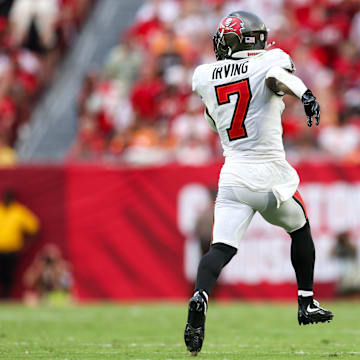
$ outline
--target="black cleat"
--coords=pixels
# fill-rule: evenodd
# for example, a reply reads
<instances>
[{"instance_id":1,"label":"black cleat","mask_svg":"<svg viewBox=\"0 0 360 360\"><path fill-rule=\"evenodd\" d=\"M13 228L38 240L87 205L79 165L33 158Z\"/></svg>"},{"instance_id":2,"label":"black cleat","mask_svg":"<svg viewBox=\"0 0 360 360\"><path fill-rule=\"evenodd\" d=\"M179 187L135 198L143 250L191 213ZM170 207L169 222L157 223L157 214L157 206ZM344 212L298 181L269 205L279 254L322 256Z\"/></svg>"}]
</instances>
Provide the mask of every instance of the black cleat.
<instances>
[{"instance_id":1,"label":"black cleat","mask_svg":"<svg viewBox=\"0 0 360 360\"><path fill-rule=\"evenodd\" d=\"M298 296L298 302L299 306L298 309L298 319L299 325L306 325L310 323L326 322L330 322L333 318L334 314L330 311L320 307L319 303L311 297L306 297Z\"/></svg>"},{"instance_id":2,"label":"black cleat","mask_svg":"<svg viewBox=\"0 0 360 360\"><path fill-rule=\"evenodd\" d=\"M206 296L198 291L194 295L189 301L188 312L188 316L187 323L185 328L184 337L185 343L191 355L196 356L201 350L204 338L205 324L205 320L207 307L207 303Z\"/></svg>"}]
</instances>

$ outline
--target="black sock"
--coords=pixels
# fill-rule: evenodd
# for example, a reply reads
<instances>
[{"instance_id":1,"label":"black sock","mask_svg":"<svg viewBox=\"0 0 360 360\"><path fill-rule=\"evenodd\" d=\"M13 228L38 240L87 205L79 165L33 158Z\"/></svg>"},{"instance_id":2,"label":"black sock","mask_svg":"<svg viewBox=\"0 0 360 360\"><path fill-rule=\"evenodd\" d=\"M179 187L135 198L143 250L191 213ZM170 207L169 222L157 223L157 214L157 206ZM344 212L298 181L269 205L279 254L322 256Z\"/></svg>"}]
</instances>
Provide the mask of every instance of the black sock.
<instances>
[{"instance_id":1,"label":"black sock","mask_svg":"<svg viewBox=\"0 0 360 360\"><path fill-rule=\"evenodd\" d=\"M314 263L315 265L315 249L313 240L311 235L309 222L307 221L305 225L302 228L295 231L290 234L292 240L291 247L291 261L295 271L297 280L298 290L313 291Z\"/></svg>"},{"instance_id":2,"label":"black sock","mask_svg":"<svg viewBox=\"0 0 360 360\"><path fill-rule=\"evenodd\" d=\"M203 256L199 264L195 289L196 291L203 290L209 295L222 269L232 258L236 253L237 249L231 246L220 243L216 243L210 247L209 251Z\"/></svg>"}]
</instances>

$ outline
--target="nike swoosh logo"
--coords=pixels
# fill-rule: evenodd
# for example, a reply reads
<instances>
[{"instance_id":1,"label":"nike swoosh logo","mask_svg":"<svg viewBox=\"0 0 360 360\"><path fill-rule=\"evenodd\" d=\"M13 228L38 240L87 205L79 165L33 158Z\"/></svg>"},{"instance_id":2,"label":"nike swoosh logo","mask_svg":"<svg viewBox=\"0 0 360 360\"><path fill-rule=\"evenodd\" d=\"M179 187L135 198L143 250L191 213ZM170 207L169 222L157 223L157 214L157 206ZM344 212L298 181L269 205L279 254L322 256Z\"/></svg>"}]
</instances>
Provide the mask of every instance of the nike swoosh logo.
<instances>
[{"instance_id":1,"label":"nike swoosh logo","mask_svg":"<svg viewBox=\"0 0 360 360\"><path fill-rule=\"evenodd\" d=\"M318 311L320 309L316 308L310 308L310 306L309 304L306 310L308 313L313 313Z\"/></svg>"}]
</instances>

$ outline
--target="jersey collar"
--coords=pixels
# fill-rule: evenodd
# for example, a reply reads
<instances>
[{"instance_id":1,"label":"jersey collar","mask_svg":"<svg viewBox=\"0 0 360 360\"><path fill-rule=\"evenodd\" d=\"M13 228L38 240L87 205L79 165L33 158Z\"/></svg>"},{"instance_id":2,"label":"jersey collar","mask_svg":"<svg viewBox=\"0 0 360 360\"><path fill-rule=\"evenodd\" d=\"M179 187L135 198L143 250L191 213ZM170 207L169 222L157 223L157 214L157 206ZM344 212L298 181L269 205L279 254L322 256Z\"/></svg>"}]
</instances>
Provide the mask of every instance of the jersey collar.
<instances>
[{"instance_id":1,"label":"jersey collar","mask_svg":"<svg viewBox=\"0 0 360 360\"><path fill-rule=\"evenodd\" d=\"M244 51L239 51L235 53L234 52L231 56L232 59L239 59L246 58L259 55L264 53L268 50L242 50Z\"/></svg>"}]
</instances>

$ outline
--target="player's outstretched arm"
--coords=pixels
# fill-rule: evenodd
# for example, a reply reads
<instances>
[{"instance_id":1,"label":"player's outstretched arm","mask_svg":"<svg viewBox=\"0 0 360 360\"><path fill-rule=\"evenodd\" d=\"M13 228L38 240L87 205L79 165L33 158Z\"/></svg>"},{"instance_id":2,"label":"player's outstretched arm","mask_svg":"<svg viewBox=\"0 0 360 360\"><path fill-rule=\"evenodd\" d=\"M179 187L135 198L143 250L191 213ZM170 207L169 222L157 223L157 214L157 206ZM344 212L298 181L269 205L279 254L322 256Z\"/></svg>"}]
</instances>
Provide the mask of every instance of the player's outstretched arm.
<instances>
[{"instance_id":1,"label":"player's outstretched arm","mask_svg":"<svg viewBox=\"0 0 360 360\"><path fill-rule=\"evenodd\" d=\"M312 119L314 115L316 121L316 125L318 125L320 121L320 106L312 92L308 89L300 78L292 74L284 69L280 67L276 66L271 68L266 75L266 85L273 91L278 95L282 95L286 94L297 97L301 100L304 106L305 111L307 119L307 123L310 128L312 125Z\"/></svg>"}]
</instances>

